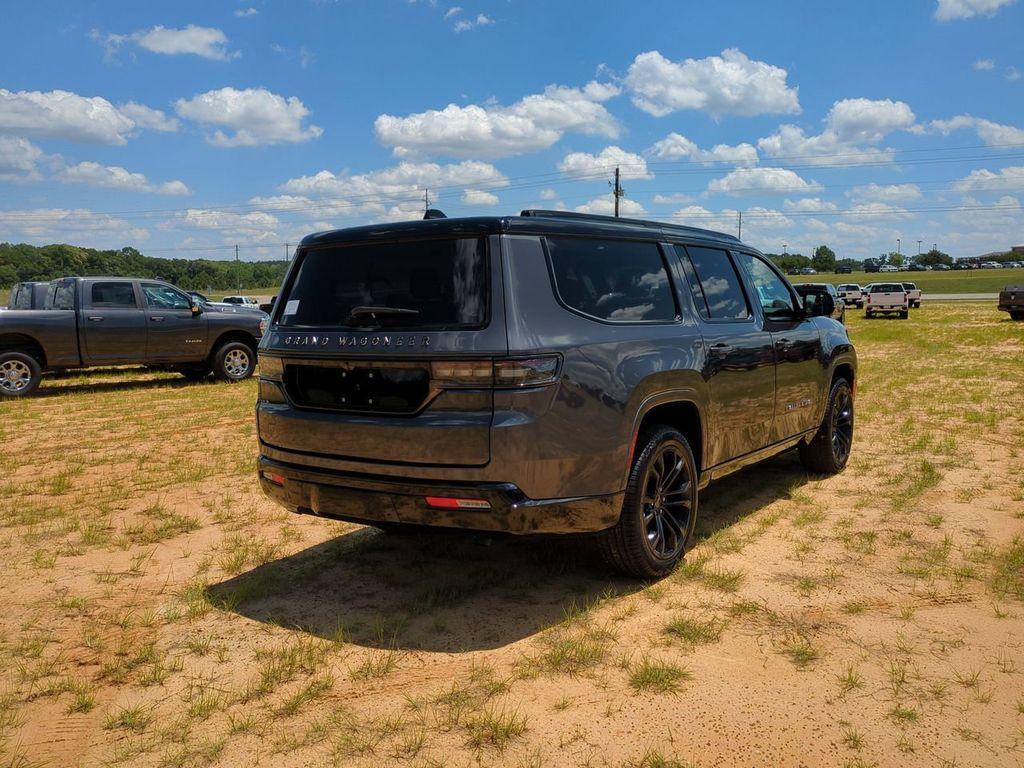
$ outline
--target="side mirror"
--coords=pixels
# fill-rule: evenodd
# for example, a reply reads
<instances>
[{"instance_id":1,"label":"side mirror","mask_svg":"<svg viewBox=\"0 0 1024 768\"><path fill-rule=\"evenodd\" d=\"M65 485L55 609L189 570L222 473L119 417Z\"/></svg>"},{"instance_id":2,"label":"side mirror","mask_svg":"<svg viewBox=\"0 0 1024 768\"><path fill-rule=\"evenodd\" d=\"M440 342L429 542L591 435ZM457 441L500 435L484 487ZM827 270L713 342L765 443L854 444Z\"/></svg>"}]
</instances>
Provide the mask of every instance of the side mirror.
<instances>
[{"instance_id":1,"label":"side mirror","mask_svg":"<svg viewBox=\"0 0 1024 768\"><path fill-rule=\"evenodd\" d=\"M191 312L194 318L202 313L202 307L198 302L193 299L191 302Z\"/></svg>"},{"instance_id":2,"label":"side mirror","mask_svg":"<svg viewBox=\"0 0 1024 768\"><path fill-rule=\"evenodd\" d=\"M809 316L831 316L835 310L836 305L834 299L831 294L826 291L809 291L804 294L803 303L805 313Z\"/></svg>"}]
</instances>

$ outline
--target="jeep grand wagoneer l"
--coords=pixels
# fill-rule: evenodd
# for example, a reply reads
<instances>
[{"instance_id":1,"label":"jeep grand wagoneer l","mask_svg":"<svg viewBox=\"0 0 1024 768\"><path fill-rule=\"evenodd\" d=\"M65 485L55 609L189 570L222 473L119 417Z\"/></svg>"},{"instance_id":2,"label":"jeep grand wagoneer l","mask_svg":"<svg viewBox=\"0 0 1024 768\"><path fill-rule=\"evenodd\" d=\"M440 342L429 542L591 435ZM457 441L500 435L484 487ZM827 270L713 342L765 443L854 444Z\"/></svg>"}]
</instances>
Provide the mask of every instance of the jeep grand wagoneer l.
<instances>
[{"instance_id":1,"label":"jeep grand wagoneer l","mask_svg":"<svg viewBox=\"0 0 1024 768\"><path fill-rule=\"evenodd\" d=\"M740 467L793 448L814 472L837 473L847 464L853 438L856 355L844 326L830 318L832 299L827 293L806 304L772 263L733 237L699 229L598 216L529 210L519 216L457 219L439 218L318 233L305 238L296 253L260 348L259 477L264 491L292 511L394 528L414 524L517 533L593 534L612 567L648 579L666 574L681 557L696 520L699 488Z\"/></svg>"}]
</instances>

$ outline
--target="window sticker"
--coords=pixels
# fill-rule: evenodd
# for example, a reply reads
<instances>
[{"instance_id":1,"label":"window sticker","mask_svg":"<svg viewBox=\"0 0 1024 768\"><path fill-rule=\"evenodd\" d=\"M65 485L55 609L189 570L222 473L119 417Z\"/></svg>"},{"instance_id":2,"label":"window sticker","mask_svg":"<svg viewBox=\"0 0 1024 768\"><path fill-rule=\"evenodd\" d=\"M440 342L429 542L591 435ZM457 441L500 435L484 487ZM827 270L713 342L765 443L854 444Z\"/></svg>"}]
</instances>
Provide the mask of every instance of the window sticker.
<instances>
[{"instance_id":1,"label":"window sticker","mask_svg":"<svg viewBox=\"0 0 1024 768\"><path fill-rule=\"evenodd\" d=\"M285 306L284 315L293 315L297 313L300 305L300 300L288 300Z\"/></svg>"}]
</instances>

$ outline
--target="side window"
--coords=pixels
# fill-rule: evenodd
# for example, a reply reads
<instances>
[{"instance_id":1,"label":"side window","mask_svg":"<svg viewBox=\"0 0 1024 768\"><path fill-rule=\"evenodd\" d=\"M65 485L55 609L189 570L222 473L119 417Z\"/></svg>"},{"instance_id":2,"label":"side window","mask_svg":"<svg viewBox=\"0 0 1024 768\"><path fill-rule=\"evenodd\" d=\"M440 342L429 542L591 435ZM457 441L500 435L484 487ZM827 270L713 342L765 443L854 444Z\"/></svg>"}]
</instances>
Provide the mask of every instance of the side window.
<instances>
[{"instance_id":1,"label":"side window","mask_svg":"<svg viewBox=\"0 0 1024 768\"><path fill-rule=\"evenodd\" d=\"M765 319L780 318L792 318L796 313L793 298L788 287L772 268L762 259L747 253L738 253L738 260L746 270L752 282L764 315Z\"/></svg>"},{"instance_id":2,"label":"side window","mask_svg":"<svg viewBox=\"0 0 1024 768\"><path fill-rule=\"evenodd\" d=\"M689 246L676 246L691 284L691 289L698 311L705 319L718 320L747 320L750 316L750 310L734 265L727 252L719 249Z\"/></svg>"},{"instance_id":3,"label":"side window","mask_svg":"<svg viewBox=\"0 0 1024 768\"><path fill-rule=\"evenodd\" d=\"M169 286L151 283L143 283L142 287L147 306L152 308L169 309L190 309L191 305L189 300L184 294Z\"/></svg>"},{"instance_id":4,"label":"side window","mask_svg":"<svg viewBox=\"0 0 1024 768\"><path fill-rule=\"evenodd\" d=\"M588 316L611 322L673 322L677 317L677 309L668 273L658 245L654 243L552 237L547 239L551 267L558 296L565 305Z\"/></svg>"},{"instance_id":5,"label":"side window","mask_svg":"<svg viewBox=\"0 0 1024 768\"><path fill-rule=\"evenodd\" d=\"M44 305L46 309L71 310L75 309L75 300L74 296L75 284L72 280L58 283L52 283L49 289L46 301Z\"/></svg>"},{"instance_id":6,"label":"side window","mask_svg":"<svg viewBox=\"0 0 1024 768\"><path fill-rule=\"evenodd\" d=\"M125 308L136 309L137 305L132 283L128 282L96 282L91 285L90 293L91 307L96 308Z\"/></svg>"},{"instance_id":7,"label":"side window","mask_svg":"<svg viewBox=\"0 0 1024 768\"><path fill-rule=\"evenodd\" d=\"M31 309L31 287L26 285L17 285L11 298L11 307L14 309Z\"/></svg>"}]
</instances>

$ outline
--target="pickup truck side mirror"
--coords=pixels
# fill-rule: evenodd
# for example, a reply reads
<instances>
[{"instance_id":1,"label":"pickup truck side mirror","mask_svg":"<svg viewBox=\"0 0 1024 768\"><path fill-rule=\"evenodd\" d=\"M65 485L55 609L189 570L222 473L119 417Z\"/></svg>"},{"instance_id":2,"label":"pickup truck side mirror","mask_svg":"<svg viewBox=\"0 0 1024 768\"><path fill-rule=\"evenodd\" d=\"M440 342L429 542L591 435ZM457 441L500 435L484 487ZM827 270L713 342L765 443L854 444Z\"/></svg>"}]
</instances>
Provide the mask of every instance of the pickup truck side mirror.
<instances>
[{"instance_id":1,"label":"pickup truck side mirror","mask_svg":"<svg viewBox=\"0 0 1024 768\"><path fill-rule=\"evenodd\" d=\"M194 318L202 313L202 306L198 302L193 299L191 302L191 312Z\"/></svg>"},{"instance_id":2,"label":"pickup truck side mirror","mask_svg":"<svg viewBox=\"0 0 1024 768\"><path fill-rule=\"evenodd\" d=\"M803 294L803 305L805 313L810 317L819 316L831 316L835 310L835 301L831 294L825 290L806 290Z\"/></svg>"}]
</instances>

